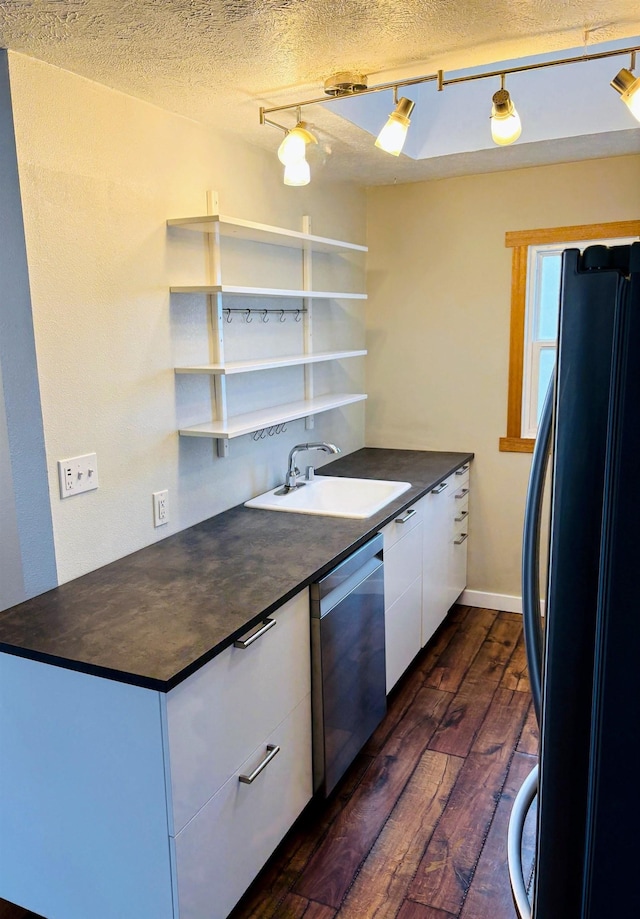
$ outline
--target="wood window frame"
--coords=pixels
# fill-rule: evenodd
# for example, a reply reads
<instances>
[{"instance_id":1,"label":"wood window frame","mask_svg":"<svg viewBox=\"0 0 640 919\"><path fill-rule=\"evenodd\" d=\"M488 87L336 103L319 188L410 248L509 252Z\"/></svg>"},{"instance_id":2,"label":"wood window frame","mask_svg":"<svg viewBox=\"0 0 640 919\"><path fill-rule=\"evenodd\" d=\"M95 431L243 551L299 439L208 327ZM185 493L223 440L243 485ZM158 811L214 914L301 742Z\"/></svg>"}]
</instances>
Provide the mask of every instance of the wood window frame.
<instances>
[{"instance_id":1,"label":"wood window frame","mask_svg":"<svg viewBox=\"0 0 640 919\"><path fill-rule=\"evenodd\" d=\"M640 236L640 219L606 223L513 231L505 233L505 247L512 248L510 344L507 420L507 434L499 439L499 451L504 452L533 453L535 438L522 438L522 410L527 280L527 271L530 246L624 237Z\"/></svg>"}]
</instances>

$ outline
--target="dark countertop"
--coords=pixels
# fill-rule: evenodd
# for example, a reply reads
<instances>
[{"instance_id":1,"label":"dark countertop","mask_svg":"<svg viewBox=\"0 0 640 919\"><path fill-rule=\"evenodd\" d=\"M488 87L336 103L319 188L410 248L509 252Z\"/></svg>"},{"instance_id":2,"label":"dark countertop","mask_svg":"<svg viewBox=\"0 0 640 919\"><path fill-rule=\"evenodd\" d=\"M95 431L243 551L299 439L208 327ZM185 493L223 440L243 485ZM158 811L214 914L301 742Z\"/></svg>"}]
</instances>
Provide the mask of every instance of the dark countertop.
<instances>
[{"instance_id":1,"label":"dark countertop","mask_svg":"<svg viewBox=\"0 0 640 919\"><path fill-rule=\"evenodd\" d=\"M0 613L0 651L161 691L171 689L304 587L328 571L394 517L470 459L474 454L365 448L322 467L322 474L408 481L413 487L370 518L360 520L249 509L241 505Z\"/></svg>"}]
</instances>

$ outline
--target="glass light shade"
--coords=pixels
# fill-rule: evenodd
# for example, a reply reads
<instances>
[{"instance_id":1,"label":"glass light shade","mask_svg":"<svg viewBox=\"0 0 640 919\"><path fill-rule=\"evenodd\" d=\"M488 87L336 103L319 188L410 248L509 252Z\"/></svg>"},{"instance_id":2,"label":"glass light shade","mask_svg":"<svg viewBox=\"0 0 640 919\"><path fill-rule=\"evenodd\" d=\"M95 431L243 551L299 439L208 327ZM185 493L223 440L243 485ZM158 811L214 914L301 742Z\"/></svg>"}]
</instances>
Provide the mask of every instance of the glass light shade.
<instances>
[{"instance_id":1,"label":"glass light shade","mask_svg":"<svg viewBox=\"0 0 640 919\"><path fill-rule=\"evenodd\" d=\"M638 77L628 88L622 95L622 99L636 119L640 122L640 77Z\"/></svg>"},{"instance_id":2,"label":"glass light shade","mask_svg":"<svg viewBox=\"0 0 640 919\"><path fill-rule=\"evenodd\" d=\"M395 156L399 156L405 142L409 126L410 120L394 112L389 117L386 123L380 132L375 142L375 146Z\"/></svg>"},{"instance_id":3,"label":"glass light shade","mask_svg":"<svg viewBox=\"0 0 640 919\"><path fill-rule=\"evenodd\" d=\"M402 96L398 101L395 110L391 114L375 141L375 145L386 152L396 156L400 154L406 138L412 112L416 103Z\"/></svg>"},{"instance_id":4,"label":"glass light shade","mask_svg":"<svg viewBox=\"0 0 640 919\"><path fill-rule=\"evenodd\" d=\"M286 134L279 147L277 155L281 163L286 166L300 160L305 158L306 143L302 136L298 133L294 129Z\"/></svg>"},{"instance_id":5,"label":"glass light shade","mask_svg":"<svg viewBox=\"0 0 640 919\"><path fill-rule=\"evenodd\" d=\"M513 112L506 115L491 115L491 128L492 138L495 143L501 145L507 145L513 143L520 137L522 128L520 118L514 106Z\"/></svg>"},{"instance_id":6,"label":"glass light shade","mask_svg":"<svg viewBox=\"0 0 640 919\"><path fill-rule=\"evenodd\" d=\"M307 130L305 122L299 121L292 130L288 131L278 149L278 157L285 166L305 158L306 145L309 143L317 143L317 140L311 132Z\"/></svg>"},{"instance_id":7,"label":"glass light shade","mask_svg":"<svg viewBox=\"0 0 640 919\"><path fill-rule=\"evenodd\" d=\"M291 186L303 186L309 184L310 180L310 168L308 162L303 158L285 165L284 176L284 184Z\"/></svg>"},{"instance_id":8,"label":"glass light shade","mask_svg":"<svg viewBox=\"0 0 640 919\"><path fill-rule=\"evenodd\" d=\"M620 93L622 99L636 119L640 121L640 77L636 77L629 69L622 68L612 81L610 85ZM632 68L634 62L632 60Z\"/></svg>"},{"instance_id":9,"label":"glass light shade","mask_svg":"<svg viewBox=\"0 0 640 919\"><path fill-rule=\"evenodd\" d=\"M519 138L522 128L520 118L507 90L502 88L492 96L491 125L492 140L499 145L507 145L513 143Z\"/></svg>"}]
</instances>

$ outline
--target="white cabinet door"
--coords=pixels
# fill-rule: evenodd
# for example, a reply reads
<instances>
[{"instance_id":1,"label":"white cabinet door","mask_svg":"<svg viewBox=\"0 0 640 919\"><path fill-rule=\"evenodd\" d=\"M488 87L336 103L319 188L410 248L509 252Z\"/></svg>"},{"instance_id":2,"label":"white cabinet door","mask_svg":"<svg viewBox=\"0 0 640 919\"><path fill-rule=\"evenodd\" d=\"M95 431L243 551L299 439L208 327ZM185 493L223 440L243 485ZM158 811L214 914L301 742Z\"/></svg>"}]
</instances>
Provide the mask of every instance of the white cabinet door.
<instances>
[{"instance_id":1,"label":"white cabinet door","mask_svg":"<svg viewBox=\"0 0 640 919\"><path fill-rule=\"evenodd\" d=\"M422 525L421 521L407 535L387 550L385 541L384 554L384 583L385 609L393 605L409 586L422 572Z\"/></svg>"},{"instance_id":2,"label":"white cabinet door","mask_svg":"<svg viewBox=\"0 0 640 919\"><path fill-rule=\"evenodd\" d=\"M450 564L449 552L451 503L448 496L454 484L451 476L422 499L424 503L423 512L423 590L422 613L422 645L426 644L444 618L449 607L448 599L450 594L448 587Z\"/></svg>"},{"instance_id":3,"label":"white cabinet door","mask_svg":"<svg viewBox=\"0 0 640 919\"><path fill-rule=\"evenodd\" d=\"M195 816L175 838L179 908L179 919L225 919L311 797L312 791L311 738L311 703L309 695L292 712ZM281 748L251 785L239 782L239 774L251 774L265 757L267 745Z\"/></svg>"},{"instance_id":4,"label":"white cabinet door","mask_svg":"<svg viewBox=\"0 0 640 919\"><path fill-rule=\"evenodd\" d=\"M424 532L423 545L423 588L422 645L426 644L466 586L466 575L468 520L469 468L467 463L422 499L422 508Z\"/></svg>"},{"instance_id":5,"label":"white cabinet door","mask_svg":"<svg viewBox=\"0 0 640 919\"><path fill-rule=\"evenodd\" d=\"M422 550L422 522L421 501L417 503L383 528L384 546L385 642L386 688L388 693L421 648Z\"/></svg>"},{"instance_id":6,"label":"white cabinet door","mask_svg":"<svg viewBox=\"0 0 640 919\"><path fill-rule=\"evenodd\" d=\"M422 578L420 574L385 613L386 673L386 688L388 693L403 674L421 648L421 620Z\"/></svg>"},{"instance_id":7,"label":"white cabinet door","mask_svg":"<svg viewBox=\"0 0 640 919\"><path fill-rule=\"evenodd\" d=\"M173 836L177 833L227 780L256 747L292 710L310 691L310 617L308 591L304 589L269 617L277 623L246 649L229 647L168 694L167 707L171 790L173 802Z\"/></svg>"}]
</instances>

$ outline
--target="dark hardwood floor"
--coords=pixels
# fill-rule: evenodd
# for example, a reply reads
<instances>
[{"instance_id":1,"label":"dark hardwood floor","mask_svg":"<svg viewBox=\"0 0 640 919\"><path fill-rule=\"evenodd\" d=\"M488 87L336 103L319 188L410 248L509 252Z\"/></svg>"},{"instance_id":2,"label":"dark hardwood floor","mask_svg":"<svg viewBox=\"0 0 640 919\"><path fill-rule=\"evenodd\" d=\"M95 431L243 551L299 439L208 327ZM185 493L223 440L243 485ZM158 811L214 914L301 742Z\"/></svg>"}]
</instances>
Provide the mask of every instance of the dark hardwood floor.
<instances>
[{"instance_id":1,"label":"dark hardwood floor","mask_svg":"<svg viewBox=\"0 0 640 919\"><path fill-rule=\"evenodd\" d=\"M232 914L230 919L458 919L515 919L506 860L507 825L514 796L537 759L537 730L529 693L520 615L456 606L389 698L388 714L328 802L312 802ZM36 919L33 914L0 901L0 919ZM530 876L533 870L534 817L531 813L524 840Z\"/></svg>"}]
</instances>

